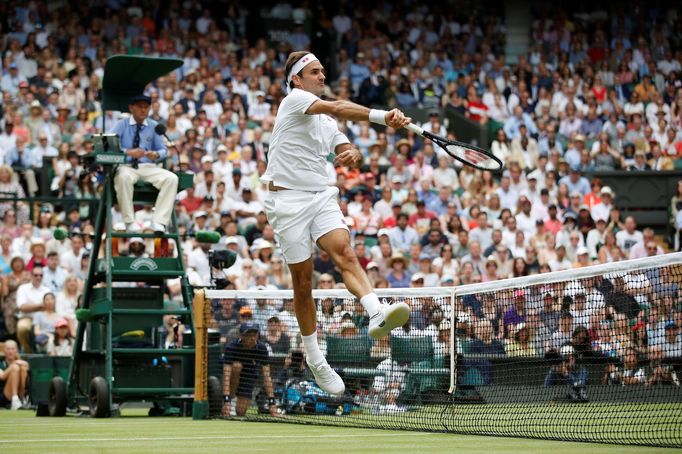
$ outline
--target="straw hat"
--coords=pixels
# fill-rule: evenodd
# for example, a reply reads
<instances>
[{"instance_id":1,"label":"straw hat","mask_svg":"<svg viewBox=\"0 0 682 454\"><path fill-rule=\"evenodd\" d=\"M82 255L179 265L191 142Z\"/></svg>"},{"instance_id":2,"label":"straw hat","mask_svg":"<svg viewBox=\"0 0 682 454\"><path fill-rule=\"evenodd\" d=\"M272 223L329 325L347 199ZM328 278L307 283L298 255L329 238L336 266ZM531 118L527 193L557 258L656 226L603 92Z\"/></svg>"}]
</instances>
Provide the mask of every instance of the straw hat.
<instances>
[{"instance_id":1,"label":"straw hat","mask_svg":"<svg viewBox=\"0 0 682 454\"><path fill-rule=\"evenodd\" d=\"M404 254L397 253L392 255L390 259L388 261L388 267L392 267L395 262L398 261L402 261L403 264L405 268L408 266L408 260L402 255Z\"/></svg>"}]
</instances>

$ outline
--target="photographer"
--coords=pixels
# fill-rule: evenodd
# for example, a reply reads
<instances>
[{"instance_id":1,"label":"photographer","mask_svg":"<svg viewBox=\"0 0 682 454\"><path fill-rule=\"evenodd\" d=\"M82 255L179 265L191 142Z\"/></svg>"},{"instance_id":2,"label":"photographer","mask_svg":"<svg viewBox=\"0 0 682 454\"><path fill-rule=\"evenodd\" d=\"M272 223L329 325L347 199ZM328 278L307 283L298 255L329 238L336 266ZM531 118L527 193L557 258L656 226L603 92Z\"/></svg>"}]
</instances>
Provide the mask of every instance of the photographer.
<instances>
[{"instance_id":1,"label":"photographer","mask_svg":"<svg viewBox=\"0 0 682 454\"><path fill-rule=\"evenodd\" d=\"M587 369L578 363L578 355L572 345L568 344L562 346L560 352L553 350L548 351L545 358L553 363L548 372L545 378L544 386L547 387L563 385L568 385L569 391L567 396L568 400L578 402L584 402L588 401L586 388L588 375Z\"/></svg>"},{"instance_id":2,"label":"photographer","mask_svg":"<svg viewBox=\"0 0 682 454\"><path fill-rule=\"evenodd\" d=\"M273 384L270 374L269 353L266 345L259 341L259 328L257 324L251 323L242 323L240 327L240 338L228 344L223 354L223 386L224 402L222 412L223 416L231 416L233 409L232 404L236 396L234 412L237 416L244 416L252 399L255 385L262 372L263 386L268 399L270 415L278 416L278 409L275 402Z\"/></svg>"},{"instance_id":3,"label":"photographer","mask_svg":"<svg viewBox=\"0 0 682 454\"><path fill-rule=\"evenodd\" d=\"M289 381L302 381L310 378L306 371L307 370L304 361L304 353L299 350L292 350L285 359L284 366L280 371L275 380L275 383L278 388L284 388Z\"/></svg>"}]
</instances>

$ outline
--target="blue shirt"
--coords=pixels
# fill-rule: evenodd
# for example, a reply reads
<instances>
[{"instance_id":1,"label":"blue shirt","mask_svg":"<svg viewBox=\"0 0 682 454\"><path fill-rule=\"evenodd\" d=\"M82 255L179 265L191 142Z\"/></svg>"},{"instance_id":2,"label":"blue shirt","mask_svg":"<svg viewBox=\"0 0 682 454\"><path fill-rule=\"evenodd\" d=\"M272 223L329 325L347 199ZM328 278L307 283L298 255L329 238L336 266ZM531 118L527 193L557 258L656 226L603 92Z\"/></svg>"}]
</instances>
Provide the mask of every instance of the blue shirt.
<instances>
[{"instance_id":1,"label":"blue shirt","mask_svg":"<svg viewBox=\"0 0 682 454\"><path fill-rule=\"evenodd\" d=\"M155 133L155 129L157 122L147 117L143 123L140 132L140 139L139 148L148 151L156 151L159 155L159 160L164 160L167 156L167 148L160 135ZM135 135L137 126L132 116L122 119L117 122L110 132L118 134L122 151L126 151L133 148L133 142ZM156 162L144 156L138 159L139 164ZM128 155L127 160L128 164L133 162L133 159Z\"/></svg>"},{"instance_id":2,"label":"blue shirt","mask_svg":"<svg viewBox=\"0 0 682 454\"><path fill-rule=\"evenodd\" d=\"M43 163L41 157L37 155L33 151L33 149L24 148L21 152L15 147L9 151L5 159L8 164L13 167L34 168L34 167L41 168Z\"/></svg>"},{"instance_id":3,"label":"blue shirt","mask_svg":"<svg viewBox=\"0 0 682 454\"><path fill-rule=\"evenodd\" d=\"M531 116L527 113L523 113L521 119L515 116L510 117L504 124L503 129L508 138L513 139L519 137L519 128L523 123L526 127L529 135L533 135L537 134L537 128Z\"/></svg>"}]
</instances>

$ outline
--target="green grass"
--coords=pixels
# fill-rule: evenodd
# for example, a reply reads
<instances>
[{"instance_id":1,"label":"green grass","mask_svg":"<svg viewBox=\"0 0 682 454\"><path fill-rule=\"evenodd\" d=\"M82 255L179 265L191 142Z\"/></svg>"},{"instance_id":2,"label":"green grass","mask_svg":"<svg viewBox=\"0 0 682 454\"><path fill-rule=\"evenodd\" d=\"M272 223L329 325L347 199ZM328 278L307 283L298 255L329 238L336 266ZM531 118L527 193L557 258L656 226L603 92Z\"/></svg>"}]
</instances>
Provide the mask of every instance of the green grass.
<instances>
[{"instance_id":1,"label":"green grass","mask_svg":"<svg viewBox=\"0 0 682 454\"><path fill-rule=\"evenodd\" d=\"M640 453L673 452L667 449L630 446L561 442L515 438L455 435L451 434L267 423L220 420L194 421L189 418L146 418L146 409L123 409L121 418L99 419L69 416L62 418L36 418L33 411L12 412L0 409L0 452L13 453L51 452L76 454L97 452L106 453L153 453L262 452L282 454L287 453L384 453L393 451L402 454L415 452L460 452L485 453L496 452L515 453L550 452L554 454L584 452L607 453Z\"/></svg>"}]
</instances>

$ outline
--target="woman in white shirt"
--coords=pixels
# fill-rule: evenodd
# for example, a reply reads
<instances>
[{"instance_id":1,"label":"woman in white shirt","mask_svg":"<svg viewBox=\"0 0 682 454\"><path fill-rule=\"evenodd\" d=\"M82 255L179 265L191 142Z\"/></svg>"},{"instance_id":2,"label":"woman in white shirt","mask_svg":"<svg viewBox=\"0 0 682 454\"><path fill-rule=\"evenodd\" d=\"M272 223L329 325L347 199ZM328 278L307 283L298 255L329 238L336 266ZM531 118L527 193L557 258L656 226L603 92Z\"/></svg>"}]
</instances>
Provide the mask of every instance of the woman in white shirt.
<instances>
[{"instance_id":1,"label":"woman in white shirt","mask_svg":"<svg viewBox=\"0 0 682 454\"><path fill-rule=\"evenodd\" d=\"M435 187L443 187L443 186L451 188L455 190L459 188L459 182L457 174L453 167L451 167L447 156L441 155L438 158L438 167L433 170L433 176Z\"/></svg>"},{"instance_id":2,"label":"woman in white shirt","mask_svg":"<svg viewBox=\"0 0 682 454\"><path fill-rule=\"evenodd\" d=\"M441 249L441 255L433 260L432 265L434 271L440 276L446 275L453 276L457 276L459 271L459 264L453 255L453 247L449 244L444 244Z\"/></svg>"},{"instance_id":3,"label":"woman in white shirt","mask_svg":"<svg viewBox=\"0 0 682 454\"><path fill-rule=\"evenodd\" d=\"M508 140L504 131L502 127L497 131L495 140L493 140L491 147L491 152L502 161L506 163L507 159L510 157L511 153Z\"/></svg>"}]
</instances>

